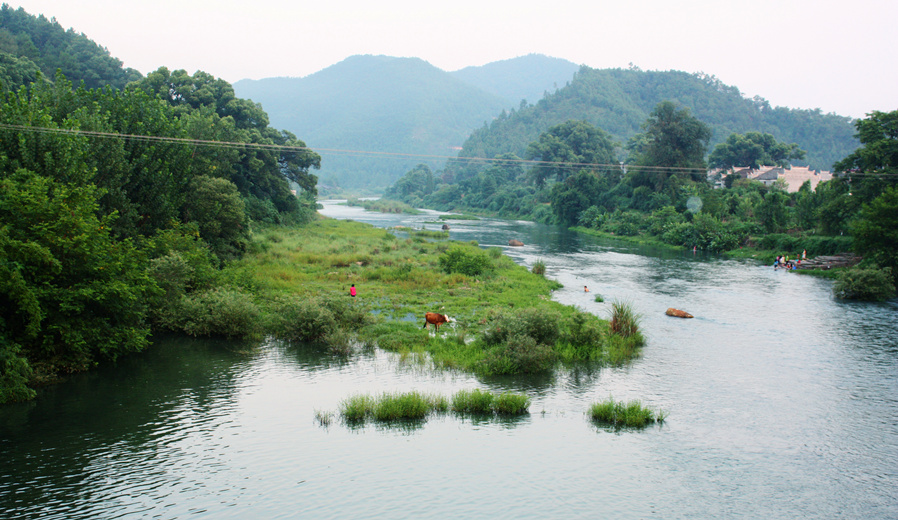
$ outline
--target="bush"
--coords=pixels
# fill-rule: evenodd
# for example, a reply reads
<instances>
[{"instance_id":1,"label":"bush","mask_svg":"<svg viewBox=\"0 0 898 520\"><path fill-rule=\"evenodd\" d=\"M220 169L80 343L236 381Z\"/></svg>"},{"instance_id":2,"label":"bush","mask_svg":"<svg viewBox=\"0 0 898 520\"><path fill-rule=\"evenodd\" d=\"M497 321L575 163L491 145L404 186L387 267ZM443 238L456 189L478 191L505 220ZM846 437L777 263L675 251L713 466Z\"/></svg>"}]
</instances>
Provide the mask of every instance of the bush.
<instances>
[{"instance_id":1,"label":"bush","mask_svg":"<svg viewBox=\"0 0 898 520\"><path fill-rule=\"evenodd\" d=\"M895 296L896 288L892 280L891 269L870 269L852 268L841 273L833 288L834 295L838 298L868 301L884 301Z\"/></svg>"},{"instance_id":2,"label":"bush","mask_svg":"<svg viewBox=\"0 0 898 520\"><path fill-rule=\"evenodd\" d=\"M447 274L458 273L473 277L478 276L486 272L492 268L492 264L490 258L482 250L458 246L453 246L439 257L440 268Z\"/></svg>"},{"instance_id":3,"label":"bush","mask_svg":"<svg viewBox=\"0 0 898 520\"><path fill-rule=\"evenodd\" d=\"M338 328L337 320L333 312L316 299L307 299L293 298L279 301L275 306L271 315L269 329L276 338L288 341L309 342L323 341L328 335L336 334Z\"/></svg>"},{"instance_id":4,"label":"bush","mask_svg":"<svg viewBox=\"0 0 898 520\"><path fill-rule=\"evenodd\" d=\"M597 347L602 345L602 330L598 321L593 316L583 312L578 312L571 319L567 321L567 329L561 338L565 341L576 347ZM602 301L601 297L597 296L595 301Z\"/></svg>"},{"instance_id":5,"label":"bush","mask_svg":"<svg viewBox=\"0 0 898 520\"><path fill-rule=\"evenodd\" d=\"M508 337L505 343L493 349L483 361L482 368L485 373L496 375L503 374L536 373L551 369L555 361L555 353L551 346L537 342L533 337L518 333Z\"/></svg>"},{"instance_id":6,"label":"bush","mask_svg":"<svg viewBox=\"0 0 898 520\"><path fill-rule=\"evenodd\" d=\"M219 288L183 297L180 304L178 324L180 329L192 336L217 336L229 338L248 338L257 336L261 331L259 324L260 311L253 301L251 296L238 290Z\"/></svg>"}]
</instances>

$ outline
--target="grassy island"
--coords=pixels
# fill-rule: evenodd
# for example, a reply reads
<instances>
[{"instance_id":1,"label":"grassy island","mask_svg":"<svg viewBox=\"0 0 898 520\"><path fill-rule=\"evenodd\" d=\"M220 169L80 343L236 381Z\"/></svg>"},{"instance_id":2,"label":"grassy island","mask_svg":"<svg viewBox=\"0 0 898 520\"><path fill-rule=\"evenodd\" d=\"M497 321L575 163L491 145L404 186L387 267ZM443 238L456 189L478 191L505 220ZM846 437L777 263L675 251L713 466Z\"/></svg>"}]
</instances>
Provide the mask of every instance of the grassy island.
<instances>
[{"instance_id":1,"label":"grassy island","mask_svg":"<svg viewBox=\"0 0 898 520\"><path fill-rule=\"evenodd\" d=\"M262 317L251 322L264 324L264 333L284 340L319 342L338 352L350 353L353 345L366 344L401 353L429 354L436 366L485 374L529 373L550 370L560 363L583 361L622 364L637 356L644 340L634 322L626 334L615 333L606 320L551 300L551 292L561 285L514 263L497 248L484 250L474 243L462 243L396 230L385 230L357 222L322 219L300 228L270 227L255 234L252 247L255 251L227 268L227 278L251 293ZM439 329L424 327L425 312L442 313L458 320ZM353 284L358 296L349 296Z\"/></svg>"}]
</instances>

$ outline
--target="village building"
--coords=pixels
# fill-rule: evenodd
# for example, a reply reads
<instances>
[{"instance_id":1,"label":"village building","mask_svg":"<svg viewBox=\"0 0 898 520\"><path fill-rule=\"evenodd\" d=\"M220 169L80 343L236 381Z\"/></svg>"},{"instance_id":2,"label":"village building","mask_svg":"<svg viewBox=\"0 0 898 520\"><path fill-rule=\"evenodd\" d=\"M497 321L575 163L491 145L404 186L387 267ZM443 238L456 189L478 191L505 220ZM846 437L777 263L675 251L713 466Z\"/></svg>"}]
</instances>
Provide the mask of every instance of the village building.
<instances>
[{"instance_id":1,"label":"village building","mask_svg":"<svg viewBox=\"0 0 898 520\"><path fill-rule=\"evenodd\" d=\"M732 173L744 179L756 180L768 186L772 185L782 178L789 193L797 192L805 182L809 180L811 191L815 190L819 183L833 179L832 172L813 170L806 166L800 167L793 166L788 168L765 166L758 170L742 167L734 167ZM715 186L720 188L724 186L723 180L729 173L717 169L708 172L709 179L716 179Z\"/></svg>"}]
</instances>

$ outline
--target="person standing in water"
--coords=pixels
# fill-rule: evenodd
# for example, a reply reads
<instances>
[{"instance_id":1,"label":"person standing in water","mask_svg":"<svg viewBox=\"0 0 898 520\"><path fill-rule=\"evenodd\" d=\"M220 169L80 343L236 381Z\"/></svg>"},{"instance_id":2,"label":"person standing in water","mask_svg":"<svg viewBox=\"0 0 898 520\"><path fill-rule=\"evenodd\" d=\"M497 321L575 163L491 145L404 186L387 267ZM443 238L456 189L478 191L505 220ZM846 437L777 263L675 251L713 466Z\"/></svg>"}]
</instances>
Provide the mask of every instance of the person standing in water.
<instances>
[{"instance_id":1,"label":"person standing in water","mask_svg":"<svg viewBox=\"0 0 898 520\"><path fill-rule=\"evenodd\" d=\"M356 289L354 284L352 284L349 292L351 297L355 297L357 293Z\"/></svg>"},{"instance_id":2,"label":"person standing in water","mask_svg":"<svg viewBox=\"0 0 898 520\"><path fill-rule=\"evenodd\" d=\"M587 286L584 286L584 292L589 292L589 290Z\"/></svg>"}]
</instances>

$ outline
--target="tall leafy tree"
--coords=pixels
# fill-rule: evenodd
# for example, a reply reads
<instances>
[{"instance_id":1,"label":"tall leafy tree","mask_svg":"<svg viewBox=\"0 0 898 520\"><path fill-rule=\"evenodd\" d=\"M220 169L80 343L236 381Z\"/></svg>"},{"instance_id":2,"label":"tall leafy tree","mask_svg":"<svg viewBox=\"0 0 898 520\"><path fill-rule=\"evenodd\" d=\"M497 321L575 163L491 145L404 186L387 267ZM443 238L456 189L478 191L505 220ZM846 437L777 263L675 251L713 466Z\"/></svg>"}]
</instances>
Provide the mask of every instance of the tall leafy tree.
<instances>
[{"instance_id":1,"label":"tall leafy tree","mask_svg":"<svg viewBox=\"0 0 898 520\"><path fill-rule=\"evenodd\" d=\"M860 218L855 221L851 227L855 250L865 256L872 257L880 266L890 268L893 279L898 280L898 188L889 187L878 197L868 204L864 205L860 213Z\"/></svg>"},{"instance_id":2,"label":"tall leafy tree","mask_svg":"<svg viewBox=\"0 0 898 520\"><path fill-rule=\"evenodd\" d=\"M542 163L533 168L533 174L536 184L541 187L550 178L561 181L581 169L607 171L610 165L616 162L614 154L614 143L608 133L584 121L576 121L572 120L552 127L540 135L539 139L527 147L526 159L536 160Z\"/></svg>"},{"instance_id":3,"label":"tall leafy tree","mask_svg":"<svg viewBox=\"0 0 898 520\"><path fill-rule=\"evenodd\" d=\"M646 185L652 187L658 192L671 186L669 179L674 178L700 180L704 177L706 166L704 158L711 135L710 127L692 116L688 108L680 108L672 101L663 101L657 105L643 125L644 138L635 140L640 145L638 150L631 150L634 157L629 161L633 166L631 181L634 187Z\"/></svg>"},{"instance_id":4,"label":"tall leafy tree","mask_svg":"<svg viewBox=\"0 0 898 520\"><path fill-rule=\"evenodd\" d=\"M748 132L744 134L731 134L724 143L718 144L709 156L709 167L730 170L735 166L740 166L758 169L762 166L776 166L785 167L790 165L792 160L799 160L805 158L806 152L802 150L794 142L789 144L777 141L774 136L768 133L754 132Z\"/></svg>"}]
</instances>

